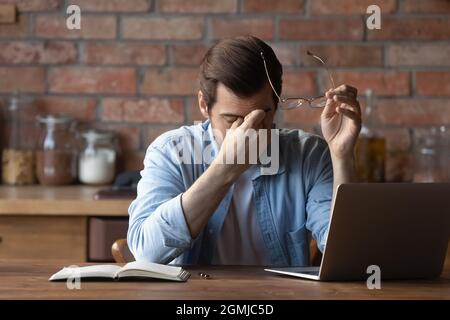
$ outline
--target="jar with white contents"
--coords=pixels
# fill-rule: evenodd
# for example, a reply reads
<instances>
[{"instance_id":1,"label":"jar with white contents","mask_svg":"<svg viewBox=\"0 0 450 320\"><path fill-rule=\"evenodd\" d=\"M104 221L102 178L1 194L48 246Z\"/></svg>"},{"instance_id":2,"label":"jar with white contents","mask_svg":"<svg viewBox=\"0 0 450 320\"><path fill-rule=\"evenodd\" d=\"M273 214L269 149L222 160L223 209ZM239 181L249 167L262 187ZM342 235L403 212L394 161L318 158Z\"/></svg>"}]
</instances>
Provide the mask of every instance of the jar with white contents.
<instances>
[{"instance_id":1,"label":"jar with white contents","mask_svg":"<svg viewBox=\"0 0 450 320\"><path fill-rule=\"evenodd\" d=\"M114 133L110 132L93 130L89 130L81 134L84 140L84 147L81 152L79 158L79 179L81 183L96 185L108 184L112 183L115 177L117 152L118 150L116 139Z\"/></svg>"}]
</instances>

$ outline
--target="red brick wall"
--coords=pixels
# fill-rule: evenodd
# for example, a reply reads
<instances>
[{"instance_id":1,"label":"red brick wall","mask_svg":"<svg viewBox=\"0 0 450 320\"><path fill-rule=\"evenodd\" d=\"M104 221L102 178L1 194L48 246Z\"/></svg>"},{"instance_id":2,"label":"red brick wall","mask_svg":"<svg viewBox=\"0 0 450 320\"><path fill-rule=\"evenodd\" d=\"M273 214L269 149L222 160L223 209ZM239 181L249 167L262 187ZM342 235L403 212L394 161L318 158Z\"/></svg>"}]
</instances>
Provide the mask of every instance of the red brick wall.
<instances>
[{"instance_id":1,"label":"red brick wall","mask_svg":"<svg viewBox=\"0 0 450 320\"><path fill-rule=\"evenodd\" d=\"M285 68L284 89L285 94L313 95L323 92L327 83L322 70L304 54L308 49L325 56L337 82L355 85L362 91L371 87L379 97L378 117L388 138L388 180L406 180L410 174L410 141L407 127L450 124L450 0L219 0L70 0L0 0L0 3L16 3L19 13L18 23L14 25L0 24L0 96L5 98L17 89L29 96L33 96L40 111L57 111L71 114L82 123L115 130L119 133L127 168L140 168L145 147L156 137L166 130L201 119L196 102L198 64L206 49L218 39L250 33L268 41L274 48ZM286 126L310 129L317 123L318 114L307 110L285 112L284 119ZM379 4L382 10L382 29L370 31L365 28L365 10L369 4ZM67 30L65 9L68 4L79 4L82 10L82 29L78 31Z\"/></svg>"}]
</instances>

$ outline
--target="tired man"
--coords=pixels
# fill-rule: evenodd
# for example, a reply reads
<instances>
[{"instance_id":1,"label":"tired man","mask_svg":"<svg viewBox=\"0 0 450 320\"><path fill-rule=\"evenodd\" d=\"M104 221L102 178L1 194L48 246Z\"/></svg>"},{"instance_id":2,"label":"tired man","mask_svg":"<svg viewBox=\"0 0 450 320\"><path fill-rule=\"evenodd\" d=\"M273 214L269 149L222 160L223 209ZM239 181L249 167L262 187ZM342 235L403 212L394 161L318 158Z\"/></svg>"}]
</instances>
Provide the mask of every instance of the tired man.
<instances>
[{"instance_id":1,"label":"tired man","mask_svg":"<svg viewBox=\"0 0 450 320\"><path fill-rule=\"evenodd\" d=\"M291 107L310 107L319 100L294 99L282 100L282 67L271 47L258 38L247 36L222 41L208 50L200 66L200 89L198 93L199 108L207 120L201 124L183 127L165 133L156 139L147 150L137 196L129 208L128 244L136 259L159 263L305 266L309 264L309 240L310 234L317 242L319 249L323 251L327 237L330 211L337 185L355 180L353 150L361 125L360 109L355 88L343 84L327 91L315 107L323 107L321 125L324 138L298 130L279 130L275 140L279 147L272 150L271 158L277 157L277 167L269 174L263 174L261 162L251 163L246 155L244 163L223 161L230 150L237 150L230 160L236 160L239 150L248 151L259 144L242 138L242 134L252 130L259 132L274 128L274 117L281 104L287 104ZM275 141L272 134L269 141Z\"/></svg>"}]
</instances>

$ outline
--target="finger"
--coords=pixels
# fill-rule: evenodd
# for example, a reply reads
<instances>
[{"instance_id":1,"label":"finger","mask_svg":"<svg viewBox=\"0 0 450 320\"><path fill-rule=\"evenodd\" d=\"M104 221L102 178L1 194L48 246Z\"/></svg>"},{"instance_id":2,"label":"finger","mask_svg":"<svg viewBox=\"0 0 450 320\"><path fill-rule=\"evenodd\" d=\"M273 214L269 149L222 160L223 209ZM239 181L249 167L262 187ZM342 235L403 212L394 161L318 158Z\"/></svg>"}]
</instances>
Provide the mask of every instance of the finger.
<instances>
[{"instance_id":1,"label":"finger","mask_svg":"<svg viewBox=\"0 0 450 320\"><path fill-rule=\"evenodd\" d=\"M245 117L241 126L242 129L256 128L256 127L264 118L266 114L263 110L259 109L255 110L251 112Z\"/></svg>"},{"instance_id":2,"label":"finger","mask_svg":"<svg viewBox=\"0 0 450 320\"><path fill-rule=\"evenodd\" d=\"M334 99L327 99L326 104L322 112L321 116L326 118L334 116L336 112L335 108L336 108L335 104L333 100Z\"/></svg>"},{"instance_id":3,"label":"finger","mask_svg":"<svg viewBox=\"0 0 450 320\"><path fill-rule=\"evenodd\" d=\"M359 114L361 113L360 108L359 102L356 100L352 98L346 97L348 96L338 95L334 95L333 98L334 101L343 103L352 107L353 111L357 112Z\"/></svg>"},{"instance_id":4,"label":"finger","mask_svg":"<svg viewBox=\"0 0 450 320\"><path fill-rule=\"evenodd\" d=\"M347 91L337 90L330 90L326 92L325 95L328 99L332 99L336 96L342 96L347 97L351 99L356 100L353 93Z\"/></svg>"},{"instance_id":5,"label":"finger","mask_svg":"<svg viewBox=\"0 0 450 320\"><path fill-rule=\"evenodd\" d=\"M347 85L344 84L339 86L333 90L336 93L344 93L355 98L357 97L357 94L358 90L354 87Z\"/></svg>"},{"instance_id":6,"label":"finger","mask_svg":"<svg viewBox=\"0 0 450 320\"><path fill-rule=\"evenodd\" d=\"M333 90L328 90L325 94L326 98L329 99L333 99L333 98L335 94Z\"/></svg>"},{"instance_id":7,"label":"finger","mask_svg":"<svg viewBox=\"0 0 450 320\"><path fill-rule=\"evenodd\" d=\"M337 107L344 109L354 112L358 114L358 113L357 109L353 106L346 104L341 104Z\"/></svg>"},{"instance_id":8,"label":"finger","mask_svg":"<svg viewBox=\"0 0 450 320\"><path fill-rule=\"evenodd\" d=\"M336 110L336 112L342 114L347 117L359 124L361 122L361 118L360 117L357 113L341 107L337 107Z\"/></svg>"},{"instance_id":9,"label":"finger","mask_svg":"<svg viewBox=\"0 0 450 320\"><path fill-rule=\"evenodd\" d=\"M339 90L335 90L333 93L335 94L332 96L344 96L352 99L357 100L356 96L352 92Z\"/></svg>"},{"instance_id":10,"label":"finger","mask_svg":"<svg viewBox=\"0 0 450 320\"><path fill-rule=\"evenodd\" d=\"M242 117L238 117L232 124L230 128L231 129L235 129L240 126L243 122L243 118Z\"/></svg>"},{"instance_id":11,"label":"finger","mask_svg":"<svg viewBox=\"0 0 450 320\"><path fill-rule=\"evenodd\" d=\"M342 104L337 107L341 110L346 110L356 114L360 119L361 117L361 116L355 108L356 107L353 107L349 105L345 104Z\"/></svg>"}]
</instances>

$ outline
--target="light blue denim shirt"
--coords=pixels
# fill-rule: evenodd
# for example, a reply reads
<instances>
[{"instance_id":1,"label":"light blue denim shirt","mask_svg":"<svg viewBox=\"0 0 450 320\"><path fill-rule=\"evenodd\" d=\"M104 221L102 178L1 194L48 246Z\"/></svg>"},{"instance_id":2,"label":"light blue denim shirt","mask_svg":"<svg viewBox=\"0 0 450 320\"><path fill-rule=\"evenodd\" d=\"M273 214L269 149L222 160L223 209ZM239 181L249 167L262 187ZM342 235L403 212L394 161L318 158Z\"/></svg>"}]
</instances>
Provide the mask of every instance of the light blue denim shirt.
<instances>
[{"instance_id":1,"label":"light blue denim shirt","mask_svg":"<svg viewBox=\"0 0 450 320\"><path fill-rule=\"evenodd\" d=\"M136 259L159 263L200 264L210 264L212 259L220 231L231 202L233 186L229 190L209 220L206 227L196 239L191 238L181 204L181 196L207 168L218 151L213 142L210 122L207 120L201 124L186 126L162 134L148 147L144 161L144 167L137 189L137 197L129 206L129 226L127 238L129 247ZM333 172L328 146L321 137L298 130L280 129L279 134L279 168L271 175L259 174L252 179L254 204L265 247L268 250L272 266L309 266L309 234L315 238L320 250L323 251L328 231L330 209L332 198ZM180 156L196 154L198 158L191 161L180 161Z\"/></svg>"}]
</instances>

